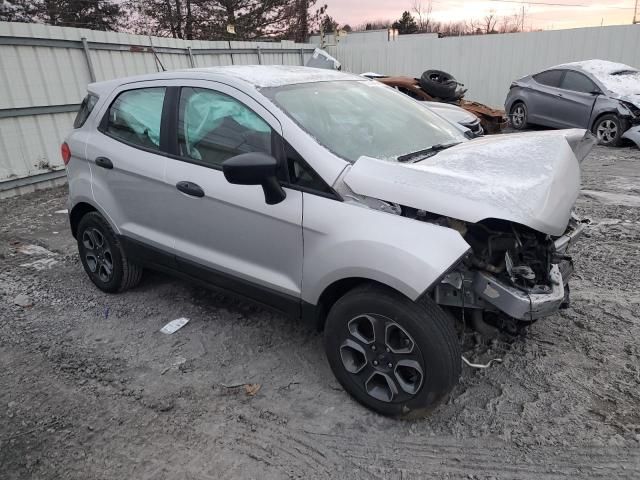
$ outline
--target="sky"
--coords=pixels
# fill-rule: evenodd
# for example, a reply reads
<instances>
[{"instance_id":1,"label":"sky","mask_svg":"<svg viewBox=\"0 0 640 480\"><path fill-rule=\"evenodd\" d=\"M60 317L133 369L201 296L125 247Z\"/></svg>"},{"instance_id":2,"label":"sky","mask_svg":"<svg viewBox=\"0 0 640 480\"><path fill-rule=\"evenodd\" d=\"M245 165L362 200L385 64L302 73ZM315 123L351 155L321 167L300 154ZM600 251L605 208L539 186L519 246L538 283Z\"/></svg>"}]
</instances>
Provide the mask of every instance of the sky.
<instances>
[{"instance_id":1,"label":"sky","mask_svg":"<svg viewBox=\"0 0 640 480\"><path fill-rule=\"evenodd\" d=\"M422 0L423 7L432 2L432 18L441 21L455 21L473 18L482 18L493 10L499 16L512 15L525 7L525 28L547 29L573 28L606 25L630 24L633 18L633 11L635 0L602 0L597 2L589 0L531 0L540 3L551 3L555 5L542 5L517 1L457 0ZM325 4L329 7L327 13L342 25L349 24L353 27L371 20L394 20L399 18L404 10L411 10L414 0L319 0L316 5ZM640 19L640 4L638 10L638 19Z\"/></svg>"}]
</instances>

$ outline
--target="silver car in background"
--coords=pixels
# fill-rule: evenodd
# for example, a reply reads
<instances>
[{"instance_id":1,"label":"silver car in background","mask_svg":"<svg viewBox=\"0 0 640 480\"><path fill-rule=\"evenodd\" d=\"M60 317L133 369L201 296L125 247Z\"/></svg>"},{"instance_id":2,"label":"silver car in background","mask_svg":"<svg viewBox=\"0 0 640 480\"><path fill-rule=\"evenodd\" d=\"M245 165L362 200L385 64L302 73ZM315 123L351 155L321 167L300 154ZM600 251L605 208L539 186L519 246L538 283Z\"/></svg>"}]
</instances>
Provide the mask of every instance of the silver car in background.
<instances>
[{"instance_id":1,"label":"silver car in background","mask_svg":"<svg viewBox=\"0 0 640 480\"><path fill-rule=\"evenodd\" d=\"M526 76L512 83L505 102L505 109L510 115L512 126L521 131L531 124L555 128L583 128L592 131L597 137L600 144L611 146L619 146L625 138L631 140L640 146L640 71L627 65L601 60L590 60L586 61L562 64L536 74Z\"/></svg>"}]
</instances>

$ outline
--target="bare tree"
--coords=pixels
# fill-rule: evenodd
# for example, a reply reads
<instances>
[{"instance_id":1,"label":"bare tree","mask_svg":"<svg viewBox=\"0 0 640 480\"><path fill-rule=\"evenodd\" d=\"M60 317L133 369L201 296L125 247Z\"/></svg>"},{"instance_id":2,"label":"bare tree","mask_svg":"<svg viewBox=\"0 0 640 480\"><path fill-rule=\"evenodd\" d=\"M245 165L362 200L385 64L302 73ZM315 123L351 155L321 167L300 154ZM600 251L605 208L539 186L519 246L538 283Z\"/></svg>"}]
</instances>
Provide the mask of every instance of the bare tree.
<instances>
[{"instance_id":1,"label":"bare tree","mask_svg":"<svg viewBox=\"0 0 640 480\"><path fill-rule=\"evenodd\" d=\"M490 10L488 14L484 17L483 22L484 33L488 34L497 33L495 29L498 19L494 10Z\"/></svg>"},{"instance_id":2,"label":"bare tree","mask_svg":"<svg viewBox=\"0 0 640 480\"><path fill-rule=\"evenodd\" d=\"M417 18L417 22L419 31L428 33L432 31L431 24L431 15L433 7L432 0L427 0L423 2L422 0L413 0L412 4L411 9L415 14Z\"/></svg>"}]
</instances>

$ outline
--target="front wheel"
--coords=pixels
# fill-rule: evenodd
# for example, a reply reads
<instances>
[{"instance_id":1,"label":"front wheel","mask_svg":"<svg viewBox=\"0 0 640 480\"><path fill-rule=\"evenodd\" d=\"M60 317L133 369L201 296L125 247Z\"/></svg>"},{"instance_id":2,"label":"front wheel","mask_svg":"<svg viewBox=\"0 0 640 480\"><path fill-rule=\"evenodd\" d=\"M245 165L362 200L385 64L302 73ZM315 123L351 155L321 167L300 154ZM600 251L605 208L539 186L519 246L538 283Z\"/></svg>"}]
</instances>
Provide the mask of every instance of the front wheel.
<instances>
[{"instance_id":1,"label":"front wheel","mask_svg":"<svg viewBox=\"0 0 640 480\"><path fill-rule=\"evenodd\" d=\"M624 131L623 125L620 119L615 114L608 114L599 118L594 125L592 131L596 136L600 145L609 146L619 146L622 142L622 135Z\"/></svg>"},{"instance_id":2,"label":"front wheel","mask_svg":"<svg viewBox=\"0 0 640 480\"><path fill-rule=\"evenodd\" d=\"M461 354L458 339L450 318L429 298L416 303L396 292L377 285L370 284L354 289L338 300L330 310L325 327L325 349L331 368L341 385L360 403L384 415L409 418L416 418L425 416L438 405L458 382L461 369Z\"/></svg>"}]
</instances>

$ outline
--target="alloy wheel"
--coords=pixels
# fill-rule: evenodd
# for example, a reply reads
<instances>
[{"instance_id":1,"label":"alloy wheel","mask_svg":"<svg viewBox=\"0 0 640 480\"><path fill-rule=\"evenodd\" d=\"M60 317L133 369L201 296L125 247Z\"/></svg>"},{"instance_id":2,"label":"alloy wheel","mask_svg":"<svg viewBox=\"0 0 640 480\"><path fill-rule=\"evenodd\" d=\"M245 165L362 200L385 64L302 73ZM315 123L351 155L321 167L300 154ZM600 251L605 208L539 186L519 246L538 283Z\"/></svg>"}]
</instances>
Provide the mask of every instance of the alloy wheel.
<instances>
[{"instance_id":1,"label":"alloy wheel","mask_svg":"<svg viewBox=\"0 0 640 480\"><path fill-rule=\"evenodd\" d=\"M598 126L596 130L596 134L599 141L603 143L611 143L617 138L618 128L617 124L612 120L608 119L601 122Z\"/></svg>"},{"instance_id":2,"label":"alloy wheel","mask_svg":"<svg viewBox=\"0 0 640 480\"><path fill-rule=\"evenodd\" d=\"M113 257L111 249L105 237L101 231L93 226L85 230L82 235L82 244L84 248L84 258L87 265L92 274L96 275L102 282L107 283L113 278Z\"/></svg>"},{"instance_id":3,"label":"alloy wheel","mask_svg":"<svg viewBox=\"0 0 640 480\"><path fill-rule=\"evenodd\" d=\"M423 357L416 343L409 333L397 323L385 316L374 314L363 314L353 318L348 322L346 337L340 347L340 357L345 370L352 375L363 391L375 399L386 403L405 402L418 393L424 381L425 370Z\"/></svg>"},{"instance_id":4,"label":"alloy wheel","mask_svg":"<svg viewBox=\"0 0 640 480\"><path fill-rule=\"evenodd\" d=\"M513 110L511 116L513 125L517 128L522 126L524 124L525 118L526 113L523 105L519 104Z\"/></svg>"}]
</instances>

